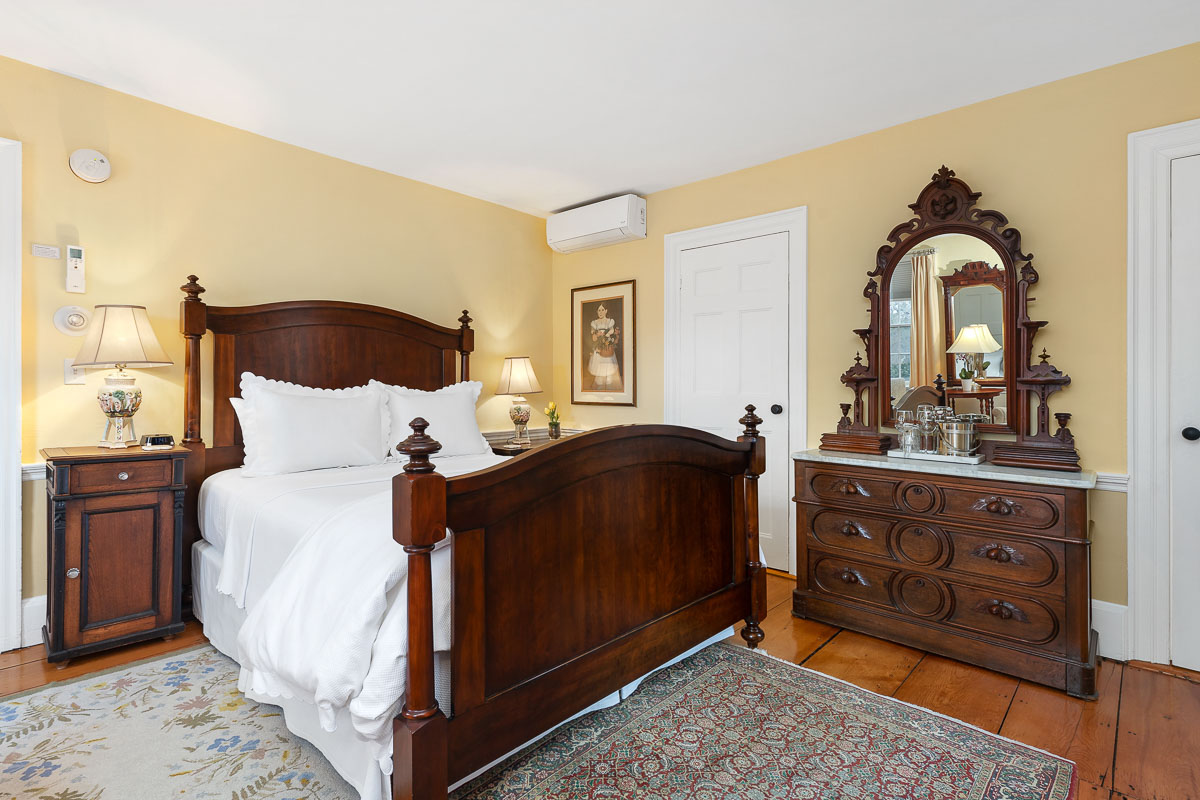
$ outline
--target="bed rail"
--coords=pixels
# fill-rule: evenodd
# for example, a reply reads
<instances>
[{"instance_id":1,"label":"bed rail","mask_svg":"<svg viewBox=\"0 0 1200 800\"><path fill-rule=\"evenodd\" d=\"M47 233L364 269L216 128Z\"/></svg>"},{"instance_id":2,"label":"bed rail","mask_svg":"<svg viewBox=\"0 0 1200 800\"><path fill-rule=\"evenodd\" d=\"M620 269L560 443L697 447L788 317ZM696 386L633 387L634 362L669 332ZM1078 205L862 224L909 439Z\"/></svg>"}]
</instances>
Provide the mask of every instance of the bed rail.
<instances>
[{"instance_id":1,"label":"bed rail","mask_svg":"<svg viewBox=\"0 0 1200 800\"><path fill-rule=\"evenodd\" d=\"M408 553L408 681L404 708L394 724L393 796L398 799L442 800L453 783L670 659L744 619L742 638L753 648L764 638L760 624L766 614L765 572L758 555L758 478L765 470L765 441L756 428L762 421L747 405L743 433L735 442L698 430L666 425L631 425L598 430L561 440L486 470L451 479L439 475L429 457L440 449L421 418L410 423L414 433L398 447L410 459L394 483L394 537ZM454 531L453 569L452 718L448 719L434 697L431 552L448 527Z\"/></svg>"}]
</instances>

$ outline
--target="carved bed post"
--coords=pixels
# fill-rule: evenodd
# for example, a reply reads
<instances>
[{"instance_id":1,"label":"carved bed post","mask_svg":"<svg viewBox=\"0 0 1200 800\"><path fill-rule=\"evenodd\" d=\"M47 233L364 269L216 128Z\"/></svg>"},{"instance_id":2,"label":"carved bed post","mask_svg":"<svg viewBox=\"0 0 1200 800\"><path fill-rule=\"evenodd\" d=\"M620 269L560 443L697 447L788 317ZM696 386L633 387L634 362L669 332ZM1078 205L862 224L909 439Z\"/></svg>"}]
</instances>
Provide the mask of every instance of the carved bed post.
<instances>
[{"instance_id":1,"label":"carved bed post","mask_svg":"<svg viewBox=\"0 0 1200 800\"><path fill-rule=\"evenodd\" d=\"M191 609L191 547L200 535L198 524L197 504L200 485L206 476L206 447L201 435L201 373L200 342L207 329L207 306L199 297L206 289L198 283L197 275L189 275L187 283L180 287L186 296L180 304L180 330L185 339L184 377L184 423L182 445L191 451L191 456L184 461L187 488L184 494L183 517L183 545L185 554L182 571L182 587L184 608Z\"/></svg>"},{"instance_id":2,"label":"carved bed post","mask_svg":"<svg viewBox=\"0 0 1200 800\"><path fill-rule=\"evenodd\" d=\"M470 326L472 319L469 315L468 310L464 309L460 318L460 344L459 348L460 360L460 381L469 381L469 358L474 346L474 333Z\"/></svg>"},{"instance_id":3,"label":"carved bed post","mask_svg":"<svg viewBox=\"0 0 1200 800\"><path fill-rule=\"evenodd\" d=\"M751 611L740 634L752 650L764 639L764 633L759 624L767 615L766 587L764 566L760 560L759 528L758 478L765 470L765 441L759 434L757 427L763 420L755 414L755 405L746 405L746 415L738 420L744 427L743 435L738 437L738 442L749 442L752 447L744 474L747 551L747 567L751 590Z\"/></svg>"},{"instance_id":4,"label":"carved bed post","mask_svg":"<svg viewBox=\"0 0 1200 800\"><path fill-rule=\"evenodd\" d=\"M410 458L402 473L393 479L393 533L395 540L403 546L408 558L407 596L408 638L406 694L403 710L394 722L393 765L393 800L445 800L448 790L447 720L438 705L434 690L433 608L431 554L435 544L446 537L446 479L435 471L429 457L441 449L441 445L425 433L429 422L418 417L410 423L413 433L396 448Z\"/></svg>"},{"instance_id":5,"label":"carved bed post","mask_svg":"<svg viewBox=\"0 0 1200 800\"><path fill-rule=\"evenodd\" d=\"M198 296L206 290L198 282L197 275L189 275L187 283L180 287L186 296L180 306L180 328L185 340L185 396L184 444L201 443L200 422L201 389L200 342L207 328L206 306Z\"/></svg>"}]
</instances>

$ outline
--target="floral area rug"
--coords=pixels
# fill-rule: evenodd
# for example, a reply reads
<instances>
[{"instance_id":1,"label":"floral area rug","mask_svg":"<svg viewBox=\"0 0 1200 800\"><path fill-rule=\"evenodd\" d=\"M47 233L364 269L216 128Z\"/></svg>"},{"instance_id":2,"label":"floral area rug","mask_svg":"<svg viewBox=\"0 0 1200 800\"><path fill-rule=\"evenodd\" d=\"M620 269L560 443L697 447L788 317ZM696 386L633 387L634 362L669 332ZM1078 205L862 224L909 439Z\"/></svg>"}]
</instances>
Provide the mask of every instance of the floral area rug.
<instances>
[{"instance_id":1,"label":"floral area rug","mask_svg":"<svg viewBox=\"0 0 1200 800\"><path fill-rule=\"evenodd\" d=\"M931 800L1066 800L1076 795L1076 777L1073 763L933 713L739 647L719 643L654 675L627 701L578 719L519 753L457 792L454 800L559 800L587 798L660 798L664 800L746 799L829 800L908 798Z\"/></svg>"},{"instance_id":2,"label":"floral area rug","mask_svg":"<svg viewBox=\"0 0 1200 800\"><path fill-rule=\"evenodd\" d=\"M171 798L234 800L354 800L358 794L342 780L313 746L286 730L280 709L248 700L237 691L238 665L207 645L160 659L0 699L0 798L30 800L167 800Z\"/></svg>"}]
</instances>

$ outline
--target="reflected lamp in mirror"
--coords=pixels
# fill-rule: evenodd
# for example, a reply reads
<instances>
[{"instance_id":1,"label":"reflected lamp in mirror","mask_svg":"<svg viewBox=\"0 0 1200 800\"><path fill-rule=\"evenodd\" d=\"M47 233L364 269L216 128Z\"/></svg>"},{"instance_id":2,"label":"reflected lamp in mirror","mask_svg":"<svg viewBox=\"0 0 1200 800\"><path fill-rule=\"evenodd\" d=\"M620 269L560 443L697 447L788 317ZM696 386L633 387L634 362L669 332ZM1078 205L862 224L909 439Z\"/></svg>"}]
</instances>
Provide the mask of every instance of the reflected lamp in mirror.
<instances>
[{"instance_id":1,"label":"reflected lamp in mirror","mask_svg":"<svg viewBox=\"0 0 1200 800\"><path fill-rule=\"evenodd\" d=\"M515 427L515 436L509 440L508 445L517 448L532 445L527 433L527 427L532 410L524 395L543 392L537 379L529 357L507 357L504 362L496 394L501 395L512 395L512 406L509 412L510 419Z\"/></svg>"},{"instance_id":2,"label":"reflected lamp in mirror","mask_svg":"<svg viewBox=\"0 0 1200 800\"><path fill-rule=\"evenodd\" d=\"M127 305L97 305L86 337L74 362L74 366L88 368L115 367L116 371L106 375L104 385L98 390L97 399L107 419L100 447L121 448L135 446L138 442L133 425L133 417L142 403L142 391L126 368L138 369L167 366L173 363L159 343L154 333L145 306Z\"/></svg>"},{"instance_id":3,"label":"reflected lamp in mirror","mask_svg":"<svg viewBox=\"0 0 1200 800\"><path fill-rule=\"evenodd\" d=\"M984 369L983 354L997 351L1002 348L992 335L987 325L983 323L977 323L964 326L947 352L961 357L965 364L964 371L971 373L964 380L973 380L983 374Z\"/></svg>"}]
</instances>

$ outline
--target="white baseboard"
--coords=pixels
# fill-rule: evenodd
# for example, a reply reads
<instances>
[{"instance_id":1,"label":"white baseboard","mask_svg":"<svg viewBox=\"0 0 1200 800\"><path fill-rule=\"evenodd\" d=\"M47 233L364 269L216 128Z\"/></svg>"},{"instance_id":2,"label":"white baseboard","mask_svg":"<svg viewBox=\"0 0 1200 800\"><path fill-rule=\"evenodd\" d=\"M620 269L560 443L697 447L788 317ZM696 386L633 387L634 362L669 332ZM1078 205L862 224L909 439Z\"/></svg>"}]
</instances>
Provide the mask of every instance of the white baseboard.
<instances>
[{"instance_id":1,"label":"white baseboard","mask_svg":"<svg viewBox=\"0 0 1200 800\"><path fill-rule=\"evenodd\" d=\"M22 601L22 624L21 647L26 647L42 644L42 628L46 620L46 595L27 598Z\"/></svg>"},{"instance_id":2,"label":"white baseboard","mask_svg":"<svg viewBox=\"0 0 1200 800\"><path fill-rule=\"evenodd\" d=\"M1092 625L1099 635L1098 650L1100 656L1111 659L1124 661L1129 659L1128 607L1103 601L1092 600Z\"/></svg>"}]
</instances>

